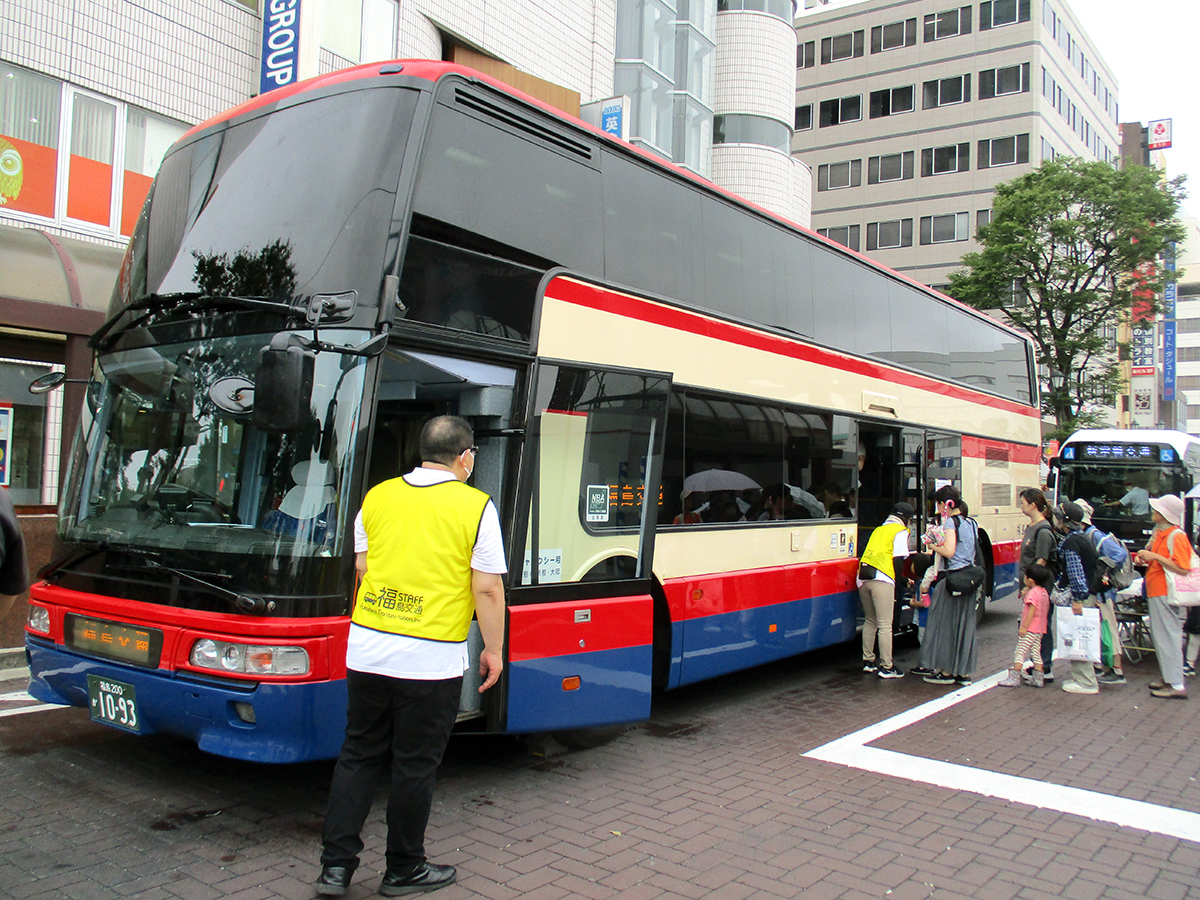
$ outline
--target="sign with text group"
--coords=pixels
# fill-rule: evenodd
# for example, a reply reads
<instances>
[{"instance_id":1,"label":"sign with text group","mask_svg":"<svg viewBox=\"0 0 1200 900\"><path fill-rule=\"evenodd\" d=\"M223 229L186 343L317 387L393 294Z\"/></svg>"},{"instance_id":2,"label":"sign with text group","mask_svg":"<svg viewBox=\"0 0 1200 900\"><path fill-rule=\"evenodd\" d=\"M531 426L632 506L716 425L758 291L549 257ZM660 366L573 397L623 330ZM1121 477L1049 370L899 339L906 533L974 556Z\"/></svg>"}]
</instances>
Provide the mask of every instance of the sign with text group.
<instances>
[{"instance_id":1,"label":"sign with text group","mask_svg":"<svg viewBox=\"0 0 1200 900\"><path fill-rule=\"evenodd\" d=\"M260 82L260 94L299 81L300 22L301 0L265 0L263 16Z\"/></svg>"}]
</instances>

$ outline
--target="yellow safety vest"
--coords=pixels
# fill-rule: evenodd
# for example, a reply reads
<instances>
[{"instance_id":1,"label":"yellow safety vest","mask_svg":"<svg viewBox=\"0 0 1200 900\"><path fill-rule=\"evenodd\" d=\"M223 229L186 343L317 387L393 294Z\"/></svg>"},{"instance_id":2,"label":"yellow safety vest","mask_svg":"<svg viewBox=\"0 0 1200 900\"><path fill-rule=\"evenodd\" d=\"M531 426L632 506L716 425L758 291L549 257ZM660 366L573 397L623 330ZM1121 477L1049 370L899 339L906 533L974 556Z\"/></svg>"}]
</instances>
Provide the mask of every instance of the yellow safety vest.
<instances>
[{"instance_id":1,"label":"yellow safety vest","mask_svg":"<svg viewBox=\"0 0 1200 900\"><path fill-rule=\"evenodd\" d=\"M369 490L361 513L368 538L367 571L360 586L351 621L370 629L436 641L458 642L466 640L474 610L471 558L488 495L455 479L426 486L412 486L402 478L393 478Z\"/></svg>"},{"instance_id":2,"label":"yellow safety vest","mask_svg":"<svg viewBox=\"0 0 1200 900\"><path fill-rule=\"evenodd\" d=\"M907 530L907 526L898 521L886 521L873 531L863 552L862 561L881 571L887 576L894 579L893 548L895 538L898 533Z\"/></svg>"}]
</instances>

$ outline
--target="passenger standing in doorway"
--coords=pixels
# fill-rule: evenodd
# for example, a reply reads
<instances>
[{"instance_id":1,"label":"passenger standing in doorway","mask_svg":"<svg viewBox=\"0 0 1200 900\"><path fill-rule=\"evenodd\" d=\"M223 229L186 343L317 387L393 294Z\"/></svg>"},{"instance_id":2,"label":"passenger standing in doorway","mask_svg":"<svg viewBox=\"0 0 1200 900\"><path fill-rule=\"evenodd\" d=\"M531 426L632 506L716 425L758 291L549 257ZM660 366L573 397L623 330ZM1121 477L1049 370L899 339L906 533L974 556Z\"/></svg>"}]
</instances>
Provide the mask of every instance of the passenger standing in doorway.
<instances>
[{"instance_id":1,"label":"passenger standing in doorway","mask_svg":"<svg viewBox=\"0 0 1200 900\"><path fill-rule=\"evenodd\" d=\"M938 489L934 497L944 533L940 543L931 543L929 549L934 553L939 570L932 590L930 613L919 660L922 670L933 672L923 678L928 683L970 685L977 662L976 626L976 610L982 585L973 593L957 596L950 592L946 577L949 572L975 566L978 537L978 524L968 517L968 509L958 490L952 486L946 485Z\"/></svg>"},{"instance_id":2,"label":"passenger standing in doorway","mask_svg":"<svg viewBox=\"0 0 1200 900\"><path fill-rule=\"evenodd\" d=\"M1058 578L1057 563L1057 540L1052 526L1047 518L1048 504L1043 492L1036 488L1026 488L1019 493L1018 505L1021 511L1029 520L1020 546L1018 569L1018 585L1024 585L1029 566L1036 562L1050 568L1054 579ZM1053 682L1052 665L1052 656L1054 645L1053 623L1051 618L1040 637L1040 653L1043 663L1043 681Z\"/></svg>"},{"instance_id":3,"label":"passenger standing in doorway","mask_svg":"<svg viewBox=\"0 0 1200 900\"><path fill-rule=\"evenodd\" d=\"M872 533L866 544L862 557L857 581L864 614L862 645L864 672L877 673L880 678L891 679L903 677L903 673L894 666L892 648L894 611L897 598L897 585L902 583L903 564L909 553L908 538L909 523L915 514L913 507L904 501L894 506L891 514ZM875 653L876 638L878 641L878 658Z\"/></svg>"},{"instance_id":4,"label":"passenger standing in doorway","mask_svg":"<svg viewBox=\"0 0 1200 900\"><path fill-rule=\"evenodd\" d=\"M367 493L355 531L356 566L362 578L352 616L346 659L348 698L346 737L334 771L324 831L318 894L333 896L345 895L364 847L360 834L371 805L377 777L391 763L391 782L387 806L387 869L377 892L385 897L432 891L455 882L455 868L426 861L424 835L432 803L436 773L458 713L464 672L468 664L467 638L473 614L477 617L484 645L480 659L481 693L495 684L501 672L505 609L502 577L506 567L498 515L488 495L465 484L474 469L476 452L470 423L458 417L439 416L426 423L419 440L422 465L405 476L382 482Z\"/></svg>"}]
</instances>

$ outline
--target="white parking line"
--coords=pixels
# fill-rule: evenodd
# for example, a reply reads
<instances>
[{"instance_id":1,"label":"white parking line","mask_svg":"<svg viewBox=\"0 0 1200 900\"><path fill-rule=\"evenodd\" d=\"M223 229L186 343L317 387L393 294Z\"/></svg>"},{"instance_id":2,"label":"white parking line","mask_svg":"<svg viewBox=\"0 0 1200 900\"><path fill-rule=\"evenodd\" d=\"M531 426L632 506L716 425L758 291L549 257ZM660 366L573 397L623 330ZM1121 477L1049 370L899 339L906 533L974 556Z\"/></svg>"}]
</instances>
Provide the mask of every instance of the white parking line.
<instances>
[{"instance_id":1,"label":"white parking line","mask_svg":"<svg viewBox=\"0 0 1200 900\"><path fill-rule=\"evenodd\" d=\"M1047 809L1200 843L1200 814L1096 792L865 746L881 737L927 718L993 687L1008 674L1006 669L979 682L809 751L803 756L871 772Z\"/></svg>"}]
</instances>

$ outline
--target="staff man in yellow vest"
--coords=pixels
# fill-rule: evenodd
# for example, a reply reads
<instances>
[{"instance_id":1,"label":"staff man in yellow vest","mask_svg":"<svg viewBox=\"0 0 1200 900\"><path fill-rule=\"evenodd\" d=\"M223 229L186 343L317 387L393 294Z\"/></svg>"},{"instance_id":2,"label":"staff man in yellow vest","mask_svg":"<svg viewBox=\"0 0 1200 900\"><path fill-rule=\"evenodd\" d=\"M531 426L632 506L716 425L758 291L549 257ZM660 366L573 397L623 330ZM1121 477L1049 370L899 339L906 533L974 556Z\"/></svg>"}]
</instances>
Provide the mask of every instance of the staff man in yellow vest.
<instances>
[{"instance_id":1,"label":"staff man in yellow vest","mask_svg":"<svg viewBox=\"0 0 1200 900\"><path fill-rule=\"evenodd\" d=\"M460 417L440 416L425 423L419 442L422 465L406 475L379 484L368 492L355 529L356 566L362 578L352 617L347 652L348 707L346 736L333 777L323 836L322 871L315 887L320 895L339 896L346 892L363 846L360 833L370 809L376 778L391 760L391 783L387 807L387 869L377 893L391 897L435 890L455 882L455 868L427 862L424 852L424 834L431 808L436 772L458 712L464 672L468 664L467 637L473 613L477 618L484 643L480 661L481 693L494 685L501 674L505 608L502 575L507 571L497 511L487 494L465 484L475 468L472 426Z\"/></svg>"},{"instance_id":2,"label":"staff man in yellow vest","mask_svg":"<svg viewBox=\"0 0 1200 900\"><path fill-rule=\"evenodd\" d=\"M894 667L892 652L892 635L896 585L904 561L909 554L908 539L908 524L916 513L913 507L904 501L895 505L891 514L872 533L866 544L861 560L857 581L865 619L862 633L863 672L876 673L882 678L901 678L904 674ZM877 637L879 650L878 659L874 651Z\"/></svg>"}]
</instances>

